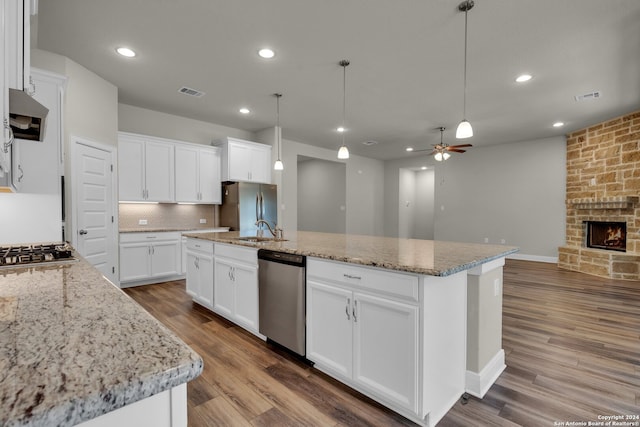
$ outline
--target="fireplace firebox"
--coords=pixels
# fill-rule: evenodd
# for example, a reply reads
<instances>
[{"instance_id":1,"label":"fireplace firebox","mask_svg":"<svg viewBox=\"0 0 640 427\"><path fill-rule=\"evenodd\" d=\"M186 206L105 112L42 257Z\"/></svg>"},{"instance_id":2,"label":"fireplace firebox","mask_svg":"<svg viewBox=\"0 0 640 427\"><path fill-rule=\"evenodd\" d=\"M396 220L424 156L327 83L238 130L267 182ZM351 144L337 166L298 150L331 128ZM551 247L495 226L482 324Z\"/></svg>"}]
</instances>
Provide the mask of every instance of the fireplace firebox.
<instances>
[{"instance_id":1,"label":"fireplace firebox","mask_svg":"<svg viewBox=\"0 0 640 427\"><path fill-rule=\"evenodd\" d=\"M589 248L593 248L617 251L626 252L626 222L596 221L585 221L585 246Z\"/></svg>"}]
</instances>

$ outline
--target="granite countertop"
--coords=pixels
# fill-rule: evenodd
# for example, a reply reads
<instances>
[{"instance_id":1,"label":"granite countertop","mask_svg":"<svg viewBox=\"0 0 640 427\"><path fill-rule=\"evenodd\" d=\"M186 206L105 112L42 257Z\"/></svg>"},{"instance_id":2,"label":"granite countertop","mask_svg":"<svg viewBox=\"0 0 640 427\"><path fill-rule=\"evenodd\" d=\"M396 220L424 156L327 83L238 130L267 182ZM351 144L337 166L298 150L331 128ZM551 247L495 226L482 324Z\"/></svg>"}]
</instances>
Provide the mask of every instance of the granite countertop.
<instances>
[{"instance_id":1,"label":"granite countertop","mask_svg":"<svg viewBox=\"0 0 640 427\"><path fill-rule=\"evenodd\" d=\"M189 228L153 227L143 226L138 227L128 228L120 228L118 233L125 233L148 232L195 232L193 233L202 232L207 232L213 230L217 232L224 232L229 230L229 227L211 227Z\"/></svg>"},{"instance_id":2,"label":"granite countertop","mask_svg":"<svg viewBox=\"0 0 640 427\"><path fill-rule=\"evenodd\" d=\"M369 266L434 276L447 276L517 252L519 248L511 246L452 242L343 234L308 232L300 231L296 232L284 232L286 241L252 242L238 240L239 232L215 233L189 233L184 236L251 247L261 248Z\"/></svg>"},{"instance_id":3,"label":"granite countertop","mask_svg":"<svg viewBox=\"0 0 640 427\"><path fill-rule=\"evenodd\" d=\"M64 426L77 424L192 380L202 372L203 364L201 357L118 288L106 280L96 269L83 259L77 261L31 267L0 269L0 426L38 425Z\"/></svg>"}]
</instances>

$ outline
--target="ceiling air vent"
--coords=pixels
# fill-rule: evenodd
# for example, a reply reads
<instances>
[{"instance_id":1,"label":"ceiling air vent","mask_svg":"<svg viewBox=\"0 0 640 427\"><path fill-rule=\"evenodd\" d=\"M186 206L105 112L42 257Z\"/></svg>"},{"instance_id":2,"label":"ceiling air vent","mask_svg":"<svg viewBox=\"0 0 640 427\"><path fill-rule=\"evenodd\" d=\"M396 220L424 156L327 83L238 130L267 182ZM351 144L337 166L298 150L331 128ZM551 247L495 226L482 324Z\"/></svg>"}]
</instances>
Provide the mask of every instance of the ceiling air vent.
<instances>
[{"instance_id":1,"label":"ceiling air vent","mask_svg":"<svg viewBox=\"0 0 640 427\"><path fill-rule=\"evenodd\" d=\"M370 146L378 144L378 141L369 140L367 141L362 142L362 144L366 146Z\"/></svg>"},{"instance_id":2,"label":"ceiling air vent","mask_svg":"<svg viewBox=\"0 0 640 427\"><path fill-rule=\"evenodd\" d=\"M205 92L200 91L187 87L183 87L179 89L179 92L186 95L197 97L201 97L205 95Z\"/></svg>"},{"instance_id":3,"label":"ceiling air vent","mask_svg":"<svg viewBox=\"0 0 640 427\"><path fill-rule=\"evenodd\" d=\"M600 91L594 91L587 93L583 94L574 96L575 101L579 102L594 99L599 99L601 95Z\"/></svg>"}]
</instances>

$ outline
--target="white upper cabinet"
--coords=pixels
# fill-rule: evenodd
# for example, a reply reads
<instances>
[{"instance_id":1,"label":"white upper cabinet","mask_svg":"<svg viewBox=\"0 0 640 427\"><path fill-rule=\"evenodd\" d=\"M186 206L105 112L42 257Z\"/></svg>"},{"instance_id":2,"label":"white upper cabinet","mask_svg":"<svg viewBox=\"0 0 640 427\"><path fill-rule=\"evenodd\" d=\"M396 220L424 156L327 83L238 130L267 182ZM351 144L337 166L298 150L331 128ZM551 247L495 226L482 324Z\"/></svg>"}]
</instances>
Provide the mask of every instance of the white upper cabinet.
<instances>
[{"instance_id":1,"label":"white upper cabinet","mask_svg":"<svg viewBox=\"0 0 640 427\"><path fill-rule=\"evenodd\" d=\"M163 139L125 133L119 133L118 155L119 169L119 201L138 201L175 202L175 173L174 144Z\"/></svg>"},{"instance_id":2,"label":"white upper cabinet","mask_svg":"<svg viewBox=\"0 0 640 427\"><path fill-rule=\"evenodd\" d=\"M63 165L62 138L62 112L64 88L66 81L66 77L46 71L36 69L32 69L33 85L34 92L33 98L49 109L43 141L15 140L13 144L12 161L12 183L16 191L23 193L56 194L60 193L60 177Z\"/></svg>"},{"instance_id":3,"label":"white upper cabinet","mask_svg":"<svg viewBox=\"0 0 640 427\"><path fill-rule=\"evenodd\" d=\"M271 175L270 171L271 159L271 146L230 137L226 137L215 144L221 147L222 181L239 181L263 183L271 183Z\"/></svg>"},{"instance_id":4,"label":"white upper cabinet","mask_svg":"<svg viewBox=\"0 0 640 427\"><path fill-rule=\"evenodd\" d=\"M175 158L176 172L175 184L176 186L176 201L207 204L221 204L221 196L220 159L219 149L215 147L202 147L194 145L180 144L176 146Z\"/></svg>"},{"instance_id":5,"label":"white upper cabinet","mask_svg":"<svg viewBox=\"0 0 640 427\"><path fill-rule=\"evenodd\" d=\"M4 18L4 35L6 46L6 51L7 61L5 65L9 87L20 90L25 90L31 94L32 90L30 79L30 0L21 1L11 0L3 0Z\"/></svg>"}]
</instances>

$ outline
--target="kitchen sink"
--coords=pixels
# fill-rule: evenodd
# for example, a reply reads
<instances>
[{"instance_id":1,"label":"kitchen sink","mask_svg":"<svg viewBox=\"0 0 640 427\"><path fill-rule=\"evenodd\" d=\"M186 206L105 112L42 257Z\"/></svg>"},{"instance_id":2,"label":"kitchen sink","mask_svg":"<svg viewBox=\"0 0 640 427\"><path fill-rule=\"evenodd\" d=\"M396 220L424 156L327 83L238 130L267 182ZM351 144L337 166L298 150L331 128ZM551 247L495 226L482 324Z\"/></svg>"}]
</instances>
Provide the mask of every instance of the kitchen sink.
<instances>
[{"instance_id":1,"label":"kitchen sink","mask_svg":"<svg viewBox=\"0 0 640 427\"><path fill-rule=\"evenodd\" d=\"M287 241L287 239L277 238L273 237L255 236L244 236L242 237L238 237L233 239L243 241L256 243L269 242L278 242Z\"/></svg>"}]
</instances>

